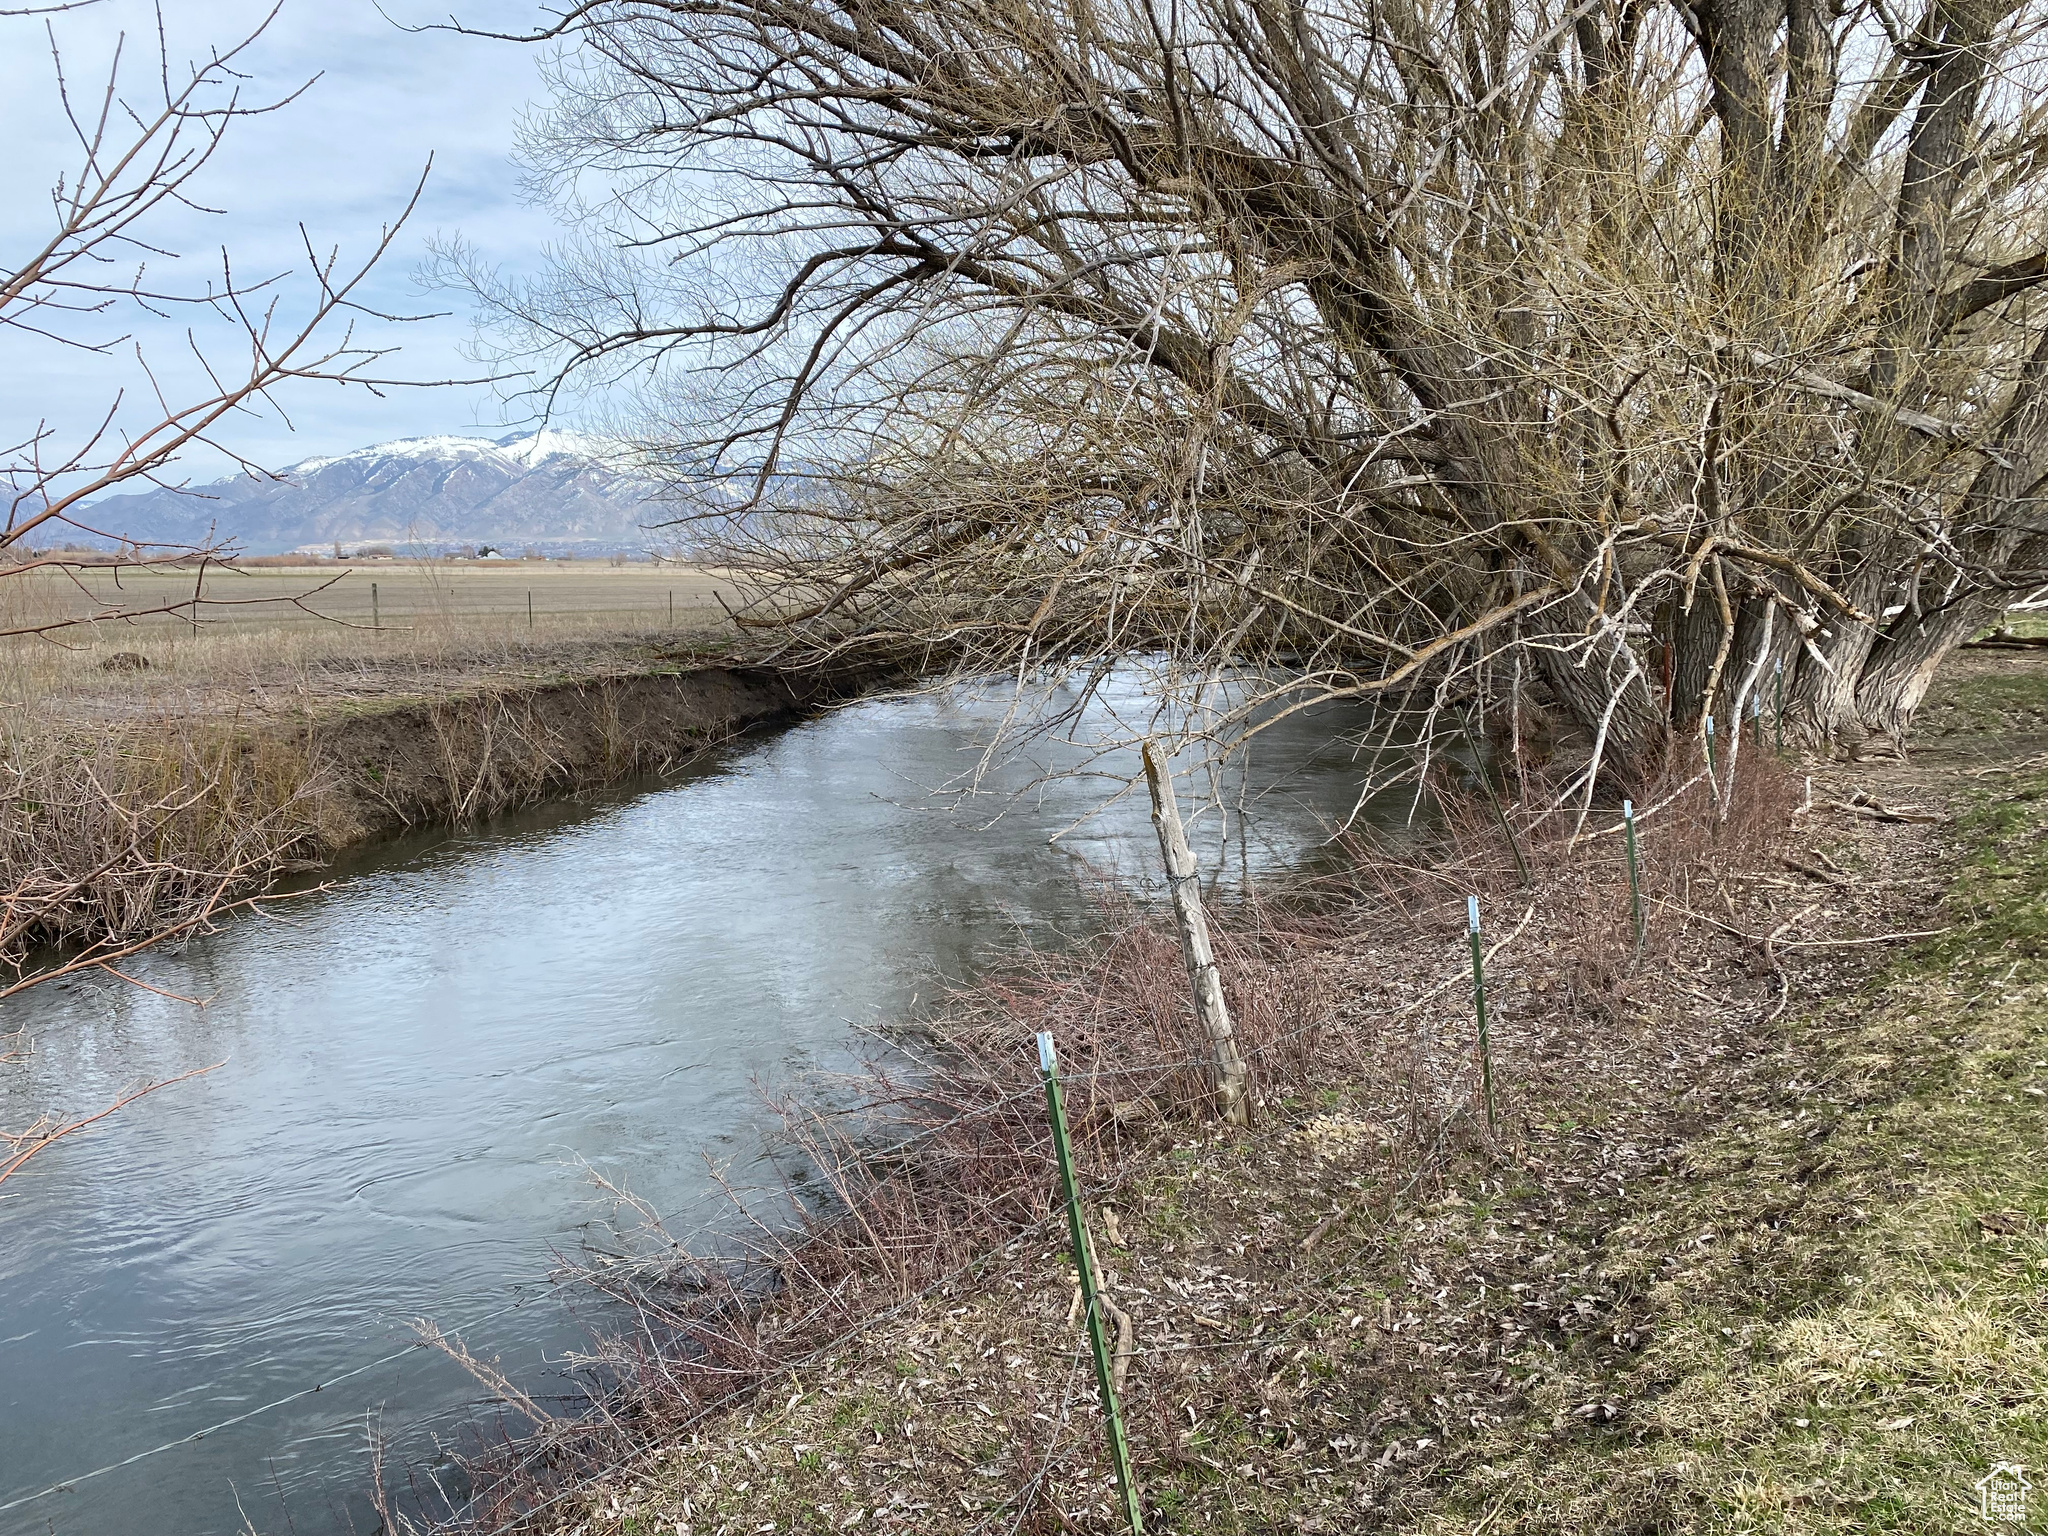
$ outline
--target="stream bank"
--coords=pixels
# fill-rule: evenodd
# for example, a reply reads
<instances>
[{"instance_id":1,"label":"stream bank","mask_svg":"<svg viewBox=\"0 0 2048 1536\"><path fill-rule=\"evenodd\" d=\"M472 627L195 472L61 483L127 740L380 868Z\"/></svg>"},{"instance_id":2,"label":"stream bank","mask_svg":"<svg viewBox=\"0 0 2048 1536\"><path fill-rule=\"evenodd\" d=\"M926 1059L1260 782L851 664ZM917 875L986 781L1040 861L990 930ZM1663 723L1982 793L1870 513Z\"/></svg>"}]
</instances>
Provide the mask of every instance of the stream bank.
<instances>
[{"instance_id":1,"label":"stream bank","mask_svg":"<svg viewBox=\"0 0 2048 1536\"><path fill-rule=\"evenodd\" d=\"M785 722L860 691L864 678L823 679L734 662L694 665L657 657L643 670L495 688L327 713L291 733L303 754L308 815L319 829L319 854L327 856L394 832L492 817L556 796L662 775L753 728Z\"/></svg>"},{"instance_id":2,"label":"stream bank","mask_svg":"<svg viewBox=\"0 0 2048 1536\"><path fill-rule=\"evenodd\" d=\"M1279 999L1288 1037L1312 1032L1316 1058L1263 1071L1259 1125L1235 1135L1190 1119L1080 1104L1094 1241L1118 1319L1126 1417L1149 1529L1488 1532L1977 1530L1976 1480L2048 1455L2048 1355L2041 1349L2048 1021L2041 914L2048 893L2040 719L2048 675L1956 667L1937 701L1950 728L1912 761L1792 765L1747 837L1644 823L1651 936L1640 964L1630 953L1626 876L1611 845L1566 867L1539 857L1534 890L1520 892L1503 849L1450 866L1508 942L1488 965L1500 1126L1489 1131L1477 1088L1458 891L1383 857L1319 929L1250 914L1251 959L1228 980L1233 1000ZM972 1253L829 1233L820 1273L837 1312L811 1327L812 1289L750 1331L742 1394L669 1363L584 1460L518 1458L472 1514L487 1531L1019 1530L1120 1530L1068 1253L1044 1206L1053 1178L1044 1140L998 1151L1032 1192L999 1210ZM1034 1025L1080 1040L1076 1076L1092 1077L1107 1012L1143 1042L1146 986L1107 960L980 998L1021 1063ZM643 1339L693 1316L687 1293L646 1291ZM1886 820L1872 804L1939 809L1948 821ZM958 1177L942 1166L918 1190L938 1209ZM1122 957L1172 976L1171 944ZM577 1427L554 1425L527 1446L575 1447Z\"/></svg>"},{"instance_id":3,"label":"stream bank","mask_svg":"<svg viewBox=\"0 0 2048 1536\"><path fill-rule=\"evenodd\" d=\"M146 1098L53 1147L0 1187L0 1532L8 1536L239 1536L246 1528L324 1536L372 1529L373 1431L393 1480L461 1486L447 1453L491 1413L458 1367L418 1342L412 1322L428 1317L552 1408L579 1389L563 1357L588 1350L603 1304L550 1272L613 1251L610 1215L621 1190L688 1232L721 1214L720 1182L780 1189L784 1168L763 1158L763 1085L855 1063L861 1042L1023 942L1053 956L1100 926L1104 884L1143 902L1158 854L1141 799L1104 806L1098 780L1039 776L1057 763L1028 758L980 775L985 794L960 807L946 791L976 769L1006 699L871 695L711 749L659 780L559 798L461 828L427 827L345 853L319 889L122 963L149 991L94 973L44 984L5 1003L0 1127L102 1108L137 1082L225 1064ZM1359 717L1286 721L1264 735L1249 779L1225 778L1230 834L1201 819L1204 881L1225 891L1318 861L1328 826L1354 810L1360 771L1345 743Z\"/></svg>"},{"instance_id":4,"label":"stream bank","mask_svg":"<svg viewBox=\"0 0 2048 1536\"><path fill-rule=\"evenodd\" d=\"M72 720L0 737L0 795L17 811L0 828L0 892L11 893L0 921L0 959L22 967L36 950L68 947L56 964L78 968L125 953L161 934L189 932L288 873L316 870L346 852L402 832L487 819L555 797L659 777L749 730L794 720L882 681L881 674L809 675L656 645L612 645L527 654L517 675L396 675L344 694L266 693L254 685L247 706L157 704L152 714Z\"/></svg>"}]
</instances>

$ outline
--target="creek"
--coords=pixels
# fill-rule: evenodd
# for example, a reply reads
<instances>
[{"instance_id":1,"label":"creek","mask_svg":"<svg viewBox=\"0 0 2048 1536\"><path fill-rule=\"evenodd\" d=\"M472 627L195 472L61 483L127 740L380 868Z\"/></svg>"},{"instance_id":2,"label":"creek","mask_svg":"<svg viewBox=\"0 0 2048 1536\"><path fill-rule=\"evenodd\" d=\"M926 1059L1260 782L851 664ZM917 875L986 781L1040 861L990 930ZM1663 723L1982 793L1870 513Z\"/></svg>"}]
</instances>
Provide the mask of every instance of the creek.
<instances>
[{"instance_id":1,"label":"creek","mask_svg":"<svg viewBox=\"0 0 2048 1536\"><path fill-rule=\"evenodd\" d=\"M0 1189L0 1533L118 1536L370 1531L370 1432L381 1435L390 1476L453 1476L446 1450L491 1413L473 1382L437 1351L416 1346L413 1319L432 1319L535 1394L566 1392L560 1359L604 1319L570 1307L546 1281L556 1257L609 1241L594 1171L645 1200L679 1233L717 1213L707 1159L741 1184L764 1179L759 1083L846 1060L857 1028L891 1022L1020 939L1055 945L1088 931L1104 875L1147 889L1158 858L1141 787L1049 845L1137 768L1131 753L1034 785L1053 748L994 770L971 801L936 792L972 767L1003 703L950 696L867 701L726 748L654 786L565 801L473 829L410 838L333 871L329 886L132 965L137 981L206 1001L202 1008L105 977L47 985L1 1006L0 1035L24 1029L29 1056L0 1066L0 1127L101 1108L136 1083L222 1062L210 1075L164 1088L45 1151ZM1351 810L1363 773L1345 739L1358 719L1328 709L1276 725L1224 787L1228 825L1211 810L1190 828L1218 886L1301 864Z\"/></svg>"}]
</instances>

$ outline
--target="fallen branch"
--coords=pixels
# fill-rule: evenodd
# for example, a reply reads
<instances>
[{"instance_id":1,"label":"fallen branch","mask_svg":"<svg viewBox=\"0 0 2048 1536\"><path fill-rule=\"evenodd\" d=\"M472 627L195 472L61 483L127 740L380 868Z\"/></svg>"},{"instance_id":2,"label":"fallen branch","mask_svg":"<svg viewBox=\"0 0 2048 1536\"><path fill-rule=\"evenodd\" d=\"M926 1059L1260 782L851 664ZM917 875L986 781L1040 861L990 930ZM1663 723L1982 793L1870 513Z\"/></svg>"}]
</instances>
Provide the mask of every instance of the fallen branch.
<instances>
[{"instance_id":1,"label":"fallen branch","mask_svg":"<svg viewBox=\"0 0 2048 1536\"><path fill-rule=\"evenodd\" d=\"M1099 1296L1099 1300L1116 1332L1112 1371L1112 1387L1115 1394L1124 1394L1129 1369L1134 1353L1134 1325L1131 1315L1106 1296Z\"/></svg>"},{"instance_id":2,"label":"fallen branch","mask_svg":"<svg viewBox=\"0 0 2048 1536\"><path fill-rule=\"evenodd\" d=\"M1867 792L1858 791L1846 801L1829 799L1817 802L1817 807L1834 810L1871 820L1901 823L1943 823L1948 819L1944 814L1924 810L1916 806L1888 806Z\"/></svg>"},{"instance_id":3,"label":"fallen branch","mask_svg":"<svg viewBox=\"0 0 2048 1536\"><path fill-rule=\"evenodd\" d=\"M1788 870L1828 884L1839 886L1847 886L1853 883L1844 876L1833 873L1816 865L1809 865L1789 856L1780 856L1779 861L1780 865Z\"/></svg>"},{"instance_id":4,"label":"fallen branch","mask_svg":"<svg viewBox=\"0 0 2048 1536\"><path fill-rule=\"evenodd\" d=\"M4 1182L26 1164L28 1160L58 1140L102 1120L129 1104L161 1088L209 1073L223 1065L224 1061L187 1072L172 1078L150 1083L123 1096L101 1111L46 1131L31 1130L17 1135L0 1134L0 1138L17 1148L0 1166L0 1184Z\"/></svg>"},{"instance_id":5,"label":"fallen branch","mask_svg":"<svg viewBox=\"0 0 2048 1536\"><path fill-rule=\"evenodd\" d=\"M1939 936L1952 930L1947 926L1937 929L1835 939L1779 940L1778 935L1790 924L1780 926L1767 936L1753 934L1680 903L1661 900L1660 905L1685 917L1708 925L1755 946L1769 958L1775 947L1846 947L1911 940ZM1796 922L1814 908L1810 905L1791 920Z\"/></svg>"},{"instance_id":6,"label":"fallen branch","mask_svg":"<svg viewBox=\"0 0 2048 1536\"><path fill-rule=\"evenodd\" d=\"M1784 1013L1789 1004L1789 976L1778 961L1775 945L1780 937L1814 911L1822 903L1816 902L1810 904L1776 927L1763 941L1763 953L1766 963L1778 979L1780 995L1777 1005L1764 1021L1766 1025L1773 1023Z\"/></svg>"},{"instance_id":7,"label":"fallen branch","mask_svg":"<svg viewBox=\"0 0 2048 1536\"><path fill-rule=\"evenodd\" d=\"M1302 1241L1301 1246L1303 1252L1310 1252L1323 1237L1339 1222L1344 1218L1346 1212L1343 1207L1339 1207L1315 1226Z\"/></svg>"},{"instance_id":8,"label":"fallen branch","mask_svg":"<svg viewBox=\"0 0 2048 1536\"><path fill-rule=\"evenodd\" d=\"M1853 938L1802 940L1784 940L1784 947L1813 947L1832 948L1907 941L1939 936L1952 931L1948 925L1938 929L1884 934Z\"/></svg>"}]
</instances>

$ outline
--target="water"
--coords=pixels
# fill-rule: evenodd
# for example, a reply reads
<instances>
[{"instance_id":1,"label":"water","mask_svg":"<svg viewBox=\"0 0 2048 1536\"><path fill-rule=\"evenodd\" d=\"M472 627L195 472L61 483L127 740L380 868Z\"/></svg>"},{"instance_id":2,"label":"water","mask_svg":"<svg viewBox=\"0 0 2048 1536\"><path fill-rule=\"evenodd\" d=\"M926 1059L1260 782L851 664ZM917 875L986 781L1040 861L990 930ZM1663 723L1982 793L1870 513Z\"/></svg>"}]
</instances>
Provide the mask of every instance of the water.
<instances>
[{"instance_id":1,"label":"water","mask_svg":"<svg viewBox=\"0 0 2048 1536\"><path fill-rule=\"evenodd\" d=\"M968 767L999 711L986 702L872 701L733 748L659 788L570 804L389 848L342 871L335 886L133 967L152 987L211 999L203 1009L103 979L44 987L0 1008L0 1033L26 1026L33 1054L0 1068L0 1128L102 1107L135 1083L223 1062L206 1077L168 1087L49 1149L0 1189L0 1505L246 1414L244 1421L0 1513L0 1532L99 1535L371 1530L369 1428L379 1426L390 1461L426 1478L446 1469L435 1448L479 1415L476 1387L437 1352L413 1346L412 1319L432 1318L535 1391L560 1390L556 1361L588 1327L545 1283L554 1256L606 1236L592 1169L631 1189L683 1230L712 1211L706 1157L743 1183L760 1175L756 1079L839 1060L857 1022L883 1022L1022 933L1044 943L1086 929L1091 909L1080 863L1143 872L1157 862L1141 790L1052 848L1046 839L1104 798L1104 779L1055 781L1018 798L1034 771L1015 764L964 808L924 792ZM1304 857L1351 807L1361 776L1328 711L1262 736L1241 823L1196 822L1227 878Z\"/></svg>"}]
</instances>

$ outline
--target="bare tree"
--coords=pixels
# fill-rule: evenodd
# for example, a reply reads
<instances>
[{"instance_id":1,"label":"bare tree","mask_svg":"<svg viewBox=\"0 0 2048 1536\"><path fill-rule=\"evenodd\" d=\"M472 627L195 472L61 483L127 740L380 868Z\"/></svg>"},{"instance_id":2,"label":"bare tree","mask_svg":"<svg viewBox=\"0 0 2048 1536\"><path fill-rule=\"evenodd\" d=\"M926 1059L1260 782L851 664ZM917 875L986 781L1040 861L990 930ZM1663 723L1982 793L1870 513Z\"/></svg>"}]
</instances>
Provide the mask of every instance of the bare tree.
<instances>
[{"instance_id":1,"label":"bare tree","mask_svg":"<svg viewBox=\"0 0 2048 1536\"><path fill-rule=\"evenodd\" d=\"M160 232L167 218L204 207L201 177L228 137L293 104L307 87L256 102L246 98L242 60L275 19L274 9L245 38L181 70L173 65L159 12L155 64L142 97L123 89L125 38L96 93L75 91L54 31L45 23L62 114L75 142L75 159L53 181L48 235L0 273L0 336L35 339L106 359L112 376L125 357L140 391L111 386L98 423L69 441L47 423L23 424L0 454L0 481L8 500L0 528L0 581L54 572L70 580L85 600L63 616L0 627L0 637L53 633L79 624L199 611L232 603L205 590L206 565L234 553L225 543L143 547L126 530L99 525L93 498L132 482L183 488L176 466L193 449L212 449L253 474L268 473L236 450L230 429L256 407L274 406L281 386L320 382L374 389L411 382L373 377L370 369L395 349L358 340L357 321L414 319L365 309L357 295L416 205L425 177L360 258L344 262L338 248L319 249L301 225L304 263L299 273L244 274L224 249L209 273L188 279ZM190 595L140 606L89 589L80 574L90 567L193 566L199 569ZM136 319L190 316L181 368L201 382L181 393L125 327ZM113 541L120 553L92 560L32 545L79 533ZM77 7L56 5L1 13L16 18Z\"/></svg>"},{"instance_id":2,"label":"bare tree","mask_svg":"<svg viewBox=\"0 0 2048 1536\"><path fill-rule=\"evenodd\" d=\"M208 567L234 554L224 540L183 547L139 544L136 531L101 524L94 497L135 482L178 487L181 458L207 449L263 474L233 447L232 428L288 387L317 383L377 389L392 383L370 371L392 349L359 340L358 321L403 319L366 309L357 296L418 199L419 186L358 260L316 247L301 226L304 266L298 273L244 274L226 253L197 277L167 246L164 229L182 214L205 210L203 174L231 134L254 131L301 92L253 102L246 97L243 61L276 12L239 42L178 70L158 16L155 59L140 96L125 90L120 50L90 97L73 89L55 31L43 22L76 159L54 179L48 234L0 273L0 338L21 352L50 345L105 360L109 379L138 378L140 395L109 384L102 415L72 440L46 422L21 425L0 460L8 501L0 525L0 594L68 580L67 610L0 625L0 640L60 639L73 626L175 614L192 619L242 601L207 590ZM305 785L266 780L263 749L202 728L123 735L38 722L12 699L0 733L0 968L0 996L82 968L108 971L149 942L198 931L260 889L310 841ZM104 593L85 574L155 565L194 568L192 583L166 598ZM141 352L131 322L185 315L187 356L171 369ZM83 533L119 544L106 556L49 547ZM61 961L28 970L39 945L70 944ZM69 6L0 11L0 26ZM198 381L181 393L172 376Z\"/></svg>"},{"instance_id":3,"label":"bare tree","mask_svg":"<svg viewBox=\"0 0 2048 1536\"><path fill-rule=\"evenodd\" d=\"M505 284L459 249L445 261L496 312L507 354L546 361L551 405L573 390L611 401L752 577L744 621L773 627L812 659L883 650L970 670L1072 674L1152 655L1170 701L1229 743L1285 710L1336 697L1490 706L1516 742L1537 706L1577 727L1579 793L1604 766L1634 773L1755 702L1782 667L1792 725L1818 744L1903 734L1940 658L2012 595L2048 580L2040 485L2048 464L2048 324L2043 324L2043 11L2011 0L1940 0L1909 18L1879 0L1051 0L586 0L532 37L551 44L555 105L528 143L536 181L581 234L551 277Z\"/></svg>"}]
</instances>

